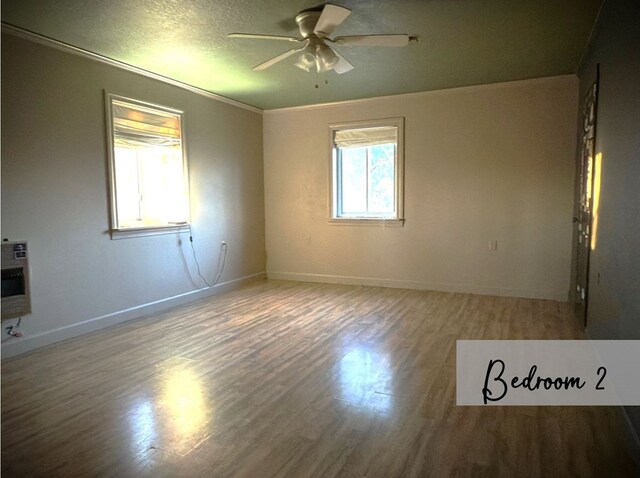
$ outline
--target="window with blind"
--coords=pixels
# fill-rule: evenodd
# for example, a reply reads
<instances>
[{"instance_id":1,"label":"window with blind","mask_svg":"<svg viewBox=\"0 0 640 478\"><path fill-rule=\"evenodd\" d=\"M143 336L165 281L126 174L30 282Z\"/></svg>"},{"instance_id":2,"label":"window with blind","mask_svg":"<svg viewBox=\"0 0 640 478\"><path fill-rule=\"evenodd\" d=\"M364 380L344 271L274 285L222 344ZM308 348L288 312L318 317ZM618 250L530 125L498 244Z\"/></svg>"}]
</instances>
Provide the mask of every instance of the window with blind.
<instances>
[{"instance_id":1,"label":"window with blind","mask_svg":"<svg viewBox=\"0 0 640 478\"><path fill-rule=\"evenodd\" d=\"M189 190L184 138L183 112L169 108L108 94L107 101L110 147L111 219L112 236L121 232L144 231L168 232L187 225L189 221Z\"/></svg>"},{"instance_id":2,"label":"window with blind","mask_svg":"<svg viewBox=\"0 0 640 478\"><path fill-rule=\"evenodd\" d=\"M402 225L404 220L403 209L403 118L390 119L330 125L332 158L331 167L331 222L343 224L355 223L368 224Z\"/></svg>"}]
</instances>

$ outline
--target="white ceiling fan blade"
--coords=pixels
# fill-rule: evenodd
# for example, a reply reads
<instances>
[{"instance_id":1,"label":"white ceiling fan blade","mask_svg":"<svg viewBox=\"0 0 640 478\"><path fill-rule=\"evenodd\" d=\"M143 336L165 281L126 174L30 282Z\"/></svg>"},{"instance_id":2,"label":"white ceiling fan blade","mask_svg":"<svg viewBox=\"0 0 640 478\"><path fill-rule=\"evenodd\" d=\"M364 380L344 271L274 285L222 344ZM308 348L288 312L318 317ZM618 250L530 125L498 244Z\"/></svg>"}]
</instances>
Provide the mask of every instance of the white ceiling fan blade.
<instances>
[{"instance_id":1,"label":"white ceiling fan blade","mask_svg":"<svg viewBox=\"0 0 640 478\"><path fill-rule=\"evenodd\" d=\"M284 36L270 35L255 34L241 33L232 33L227 35L227 37L232 38L246 38L251 39L274 40L288 41L295 42L300 42L305 40L300 38Z\"/></svg>"},{"instance_id":2,"label":"white ceiling fan blade","mask_svg":"<svg viewBox=\"0 0 640 478\"><path fill-rule=\"evenodd\" d=\"M330 4L326 4L318 20L314 29L315 34L320 37L325 37L331 34L348 16L352 12L348 9L343 7Z\"/></svg>"},{"instance_id":3,"label":"white ceiling fan blade","mask_svg":"<svg viewBox=\"0 0 640 478\"><path fill-rule=\"evenodd\" d=\"M294 48L272 58L254 67L253 66L253 70L260 71L258 70L263 70L289 57L302 50L303 49L298 49Z\"/></svg>"},{"instance_id":4,"label":"white ceiling fan blade","mask_svg":"<svg viewBox=\"0 0 640 478\"><path fill-rule=\"evenodd\" d=\"M337 37L332 41L338 45L353 46L379 46L400 47L407 46L410 41L409 35L403 34L387 34L385 35L367 35L347 36Z\"/></svg>"},{"instance_id":5,"label":"white ceiling fan blade","mask_svg":"<svg viewBox=\"0 0 640 478\"><path fill-rule=\"evenodd\" d=\"M338 58L338 62L333 65L333 70L338 74L342 74L354 69L354 66L348 61L337 51L333 50Z\"/></svg>"}]
</instances>

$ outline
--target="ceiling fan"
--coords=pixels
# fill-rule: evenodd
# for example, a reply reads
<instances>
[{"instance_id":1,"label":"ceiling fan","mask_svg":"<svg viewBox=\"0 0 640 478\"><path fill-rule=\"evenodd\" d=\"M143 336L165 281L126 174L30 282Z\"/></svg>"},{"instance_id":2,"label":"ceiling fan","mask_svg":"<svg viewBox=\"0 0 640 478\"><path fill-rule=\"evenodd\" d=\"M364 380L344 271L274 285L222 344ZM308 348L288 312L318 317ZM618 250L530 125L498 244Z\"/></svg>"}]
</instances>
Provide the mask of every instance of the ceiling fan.
<instances>
[{"instance_id":1,"label":"ceiling fan","mask_svg":"<svg viewBox=\"0 0 640 478\"><path fill-rule=\"evenodd\" d=\"M347 17L352 12L348 9L337 5L327 4L321 9L311 9L300 12L294 19L298 25L301 37L240 33L230 33L227 37L288 41L303 44L299 47L294 48L276 56L254 67L253 70L263 70L291 56L299 54L295 65L308 72L314 71L319 73L332 70L339 74L346 73L355 67L329 44L344 46L378 46L401 47L418 41L418 37L403 34L361 35L336 37L332 39L329 36Z\"/></svg>"}]
</instances>

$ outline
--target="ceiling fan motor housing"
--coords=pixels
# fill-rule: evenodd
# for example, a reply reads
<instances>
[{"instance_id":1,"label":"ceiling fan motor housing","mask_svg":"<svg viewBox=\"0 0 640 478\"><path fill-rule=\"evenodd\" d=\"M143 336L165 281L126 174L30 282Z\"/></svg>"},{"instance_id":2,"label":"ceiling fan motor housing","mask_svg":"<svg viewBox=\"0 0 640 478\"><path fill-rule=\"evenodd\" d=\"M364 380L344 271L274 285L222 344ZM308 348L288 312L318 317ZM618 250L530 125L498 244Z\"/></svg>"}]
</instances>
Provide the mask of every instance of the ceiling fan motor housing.
<instances>
[{"instance_id":1,"label":"ceiling fan motor housing","mask_svg":"<svg viewBox=\"0 0 640 478\"><path fill-rule=\"evenodd\" d=\"M307 38L312 35L316 36L315 35L314 30L319 19L322 11L303 11L296 16L295 20L299 27L300 33L303 38Z\"/></svg>"}]
</instances>

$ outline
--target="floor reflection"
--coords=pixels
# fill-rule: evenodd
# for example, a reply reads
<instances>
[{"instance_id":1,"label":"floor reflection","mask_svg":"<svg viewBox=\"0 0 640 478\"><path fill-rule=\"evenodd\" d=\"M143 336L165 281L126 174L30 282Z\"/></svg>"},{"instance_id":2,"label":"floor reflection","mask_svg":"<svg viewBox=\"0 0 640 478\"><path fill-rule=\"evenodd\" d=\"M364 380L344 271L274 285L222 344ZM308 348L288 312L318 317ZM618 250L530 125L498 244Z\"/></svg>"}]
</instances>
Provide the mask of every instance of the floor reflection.
<instances>
[{"instance_id":1,"label":"floor reflection","mask_svg":"<svg viewBox=\"0 0 640 478\"><path fill-rule=\"evenodd\" d=\"M133 406L129 415L129 419L131 431L131 444L133 457L151 448L156 438L156 431L155 416L151 402L148 400L143 400L138 402Z\"/></svg>"},{"instance_id":2,"label":"floor reflection","mask_svg":"<svg viewBox=\"0 0 640 478\"><path fill-rule=\"evenodd\" d=\"M393 411L392 381L393 377L388 355L380 352L370 347L358 346L350 349L341 359L339 365L340 398L365 411L388 415Z\"/></svg>"},{"instance_id":3,"label":"floor reflection","mask_svg":"<svg viewBox=\"0 0 640 478\"><path fill-rule=\"evenodd\" d=\"M181 439L188 439L202 427L206 420L208 413L203 394L203 389L200 379L193 370L176 369L169 373L164 383L159 405L164 417L171 426L175 435Z\"/></svg>"},{"instance_id":4,"label":"floor reflection","mask_svg":"<svg viewBox=\"0 0 640 478\"><path fill-rule=\"evenodd\" d=\"M152 448L157 448L179 454L185 454L195 446L204 436L211 417L211 403L205 398L205 388L202 380L195 371L184 366L178 366L164 370L159 376L159 387L156 391L156 396L151 398L147 397L136 402L128 415L129 421L132 451L137 455Z\"/></svg>"}]
</instances>

